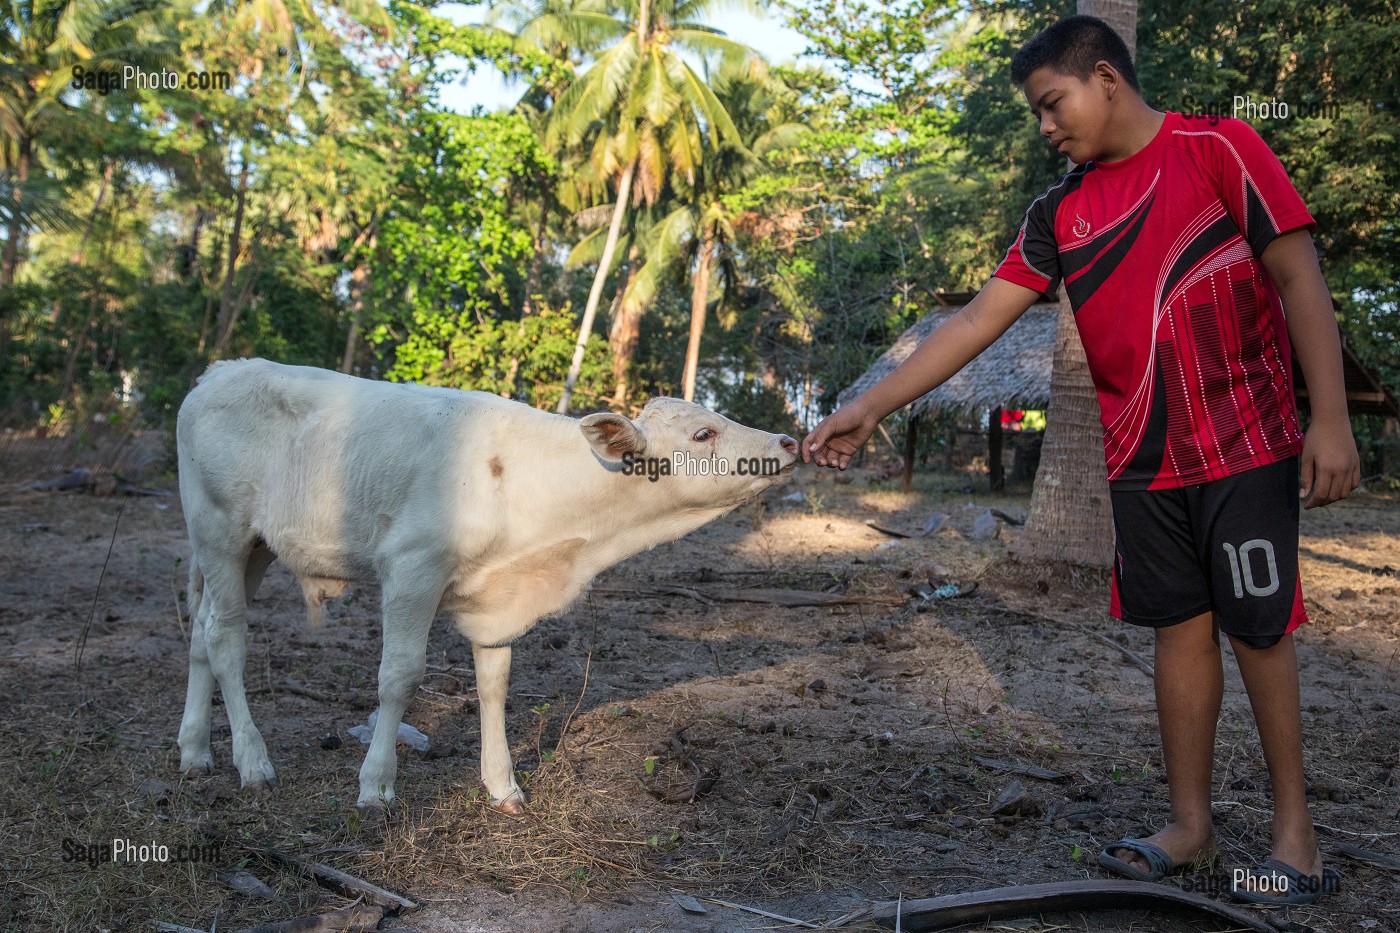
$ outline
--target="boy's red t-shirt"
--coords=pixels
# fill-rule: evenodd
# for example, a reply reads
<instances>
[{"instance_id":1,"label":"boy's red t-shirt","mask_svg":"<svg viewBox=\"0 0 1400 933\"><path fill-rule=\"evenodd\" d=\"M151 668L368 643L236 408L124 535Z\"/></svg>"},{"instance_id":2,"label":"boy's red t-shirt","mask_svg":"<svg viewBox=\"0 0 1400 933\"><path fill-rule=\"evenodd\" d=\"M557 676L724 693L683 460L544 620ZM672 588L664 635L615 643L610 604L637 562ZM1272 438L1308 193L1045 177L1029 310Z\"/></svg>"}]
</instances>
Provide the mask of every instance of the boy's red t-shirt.
<instances>
[{"instance_id":1,"label":"boy's red t-shirt","mask_svg":"<svg viewBox=\"0 0 1400 933\"><path fill-rule=\"evenodd\" d=\"M1087 163L1069 172L1028 208L1020 232L994 275L1040 292L1065 282L1100 402L1109 481L1121 489L1175 488L1210 481L1299 454L1303 445L1293 392L1289 341L1279 295L1258 257L1279 234L1315 224L1274 153L1247 123L1232 118L1194 117L1168 112L1159 133L1140 151L1117 162Z\"/></svg>"}]
</instances>

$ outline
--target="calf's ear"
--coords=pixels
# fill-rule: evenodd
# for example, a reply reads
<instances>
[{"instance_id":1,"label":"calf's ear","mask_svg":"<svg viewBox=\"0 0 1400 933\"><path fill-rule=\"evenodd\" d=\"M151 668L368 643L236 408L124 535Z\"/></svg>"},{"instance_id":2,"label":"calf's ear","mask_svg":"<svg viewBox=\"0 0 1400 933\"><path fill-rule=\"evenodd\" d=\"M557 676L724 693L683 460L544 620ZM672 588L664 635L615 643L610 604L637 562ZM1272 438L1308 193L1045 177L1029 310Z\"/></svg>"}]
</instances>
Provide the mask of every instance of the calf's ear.
<instances>
[{"instance_id":1,"label":"calf's ear","mask_svg":"<svg viewBox=\"0 0 1400 933\"><path fill-rule=\"evenodd\" d=\"M604 459L613 461L622 460L626 454L640 455L645 449L645 435L632 421L617 413L603 412L584 416L579 423L582 432L596 453Z\"/></svg>"}]
</instances>

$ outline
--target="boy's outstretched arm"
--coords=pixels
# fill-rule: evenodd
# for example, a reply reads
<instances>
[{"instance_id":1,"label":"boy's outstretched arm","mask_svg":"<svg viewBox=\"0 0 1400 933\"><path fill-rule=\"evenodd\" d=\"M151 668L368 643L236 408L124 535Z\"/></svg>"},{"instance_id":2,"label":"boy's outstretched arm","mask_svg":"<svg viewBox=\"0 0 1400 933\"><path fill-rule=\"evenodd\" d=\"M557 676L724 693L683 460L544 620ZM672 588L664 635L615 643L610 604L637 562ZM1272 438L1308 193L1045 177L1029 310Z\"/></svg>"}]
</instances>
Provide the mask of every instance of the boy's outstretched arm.
<instances>
[{"instance_id":1,"label":"boy's outstretched arm","mask_svg":"<svg viewBox=\"0 0 1400 933\"><path fill-rule=\"evenodd\" d=\"M902 364L855 400L824 419L802 442L803 461L846 469L852 456L859 450L886 416L944 383L1000 337L1038 298L1038 292L993 276L972 301L923 340Z\"/></svg>"},{"instance_id":2,"label":"boy's outstretched arm","mask_svg":"<svg viewBox=\"0 0 1400 933\"><path fill-rule=\"evenodd\" d=\"M1305 438L1300 467L1301 479L1300 497L1308 509L1344 498L1360 484L1360 464L1347 409L1340 338L1331 300L1321 273L1310 233L1300 228L1277 237L1264 250L1260 259L1281 295L1291 346L1302 370L1308 391L1311 419Z\"/></svg>"}]
</instances>

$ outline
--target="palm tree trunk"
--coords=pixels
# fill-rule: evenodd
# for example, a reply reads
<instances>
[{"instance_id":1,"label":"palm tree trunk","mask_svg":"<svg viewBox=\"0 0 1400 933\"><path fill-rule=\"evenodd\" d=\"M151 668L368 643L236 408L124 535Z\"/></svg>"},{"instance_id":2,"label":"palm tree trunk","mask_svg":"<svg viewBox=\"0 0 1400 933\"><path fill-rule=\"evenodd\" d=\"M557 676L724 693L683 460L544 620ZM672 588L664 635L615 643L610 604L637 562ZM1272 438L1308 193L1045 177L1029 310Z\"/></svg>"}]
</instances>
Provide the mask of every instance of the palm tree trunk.
<instances>
[{"instance_id":1,"label":"palm tree trunk","mask_svg":"<svg viewBox=\"0 0 1400 933\"><path fill-rule=\"evenodd\" d=\"M1041 456L1025 531L1011 551L1020 559L1050 560L1104 568L1112 565L1114 533L1102 447L1102 428L1099 405L1070 303L1062 285L1049 407ZM1135 52L1137 0L1078 0L1077 12L1102 18L1124 39L1131 55Z\"/></svg>"},{"instance_id":2,"label":"palm tree trunk","mask_svg":"<svg viewBox=\"0 0 1400 933\"><path fill-rule=\"evenodd\" d=\"M242 226L245 212L248 177L248 166L245 158L241 167L233 225L228 246L225 273L221 288L219 311L216 327L216 336L212 355L214 359L222 359L227 352L236 322L239 303L235 301L233 291L238 256L241 246Z\"/></svg>"},{"instance_id":3,"label":"palm tree trunk","mask_svg":"<svg viewBox=\"0 0 1400 933\"><path fill-rule=\"evenodd\" d=\"M559 414L567 412L572 393L580 372L587 342L590 335L604 284L614 256L630 194L631 186L637 163L635 157L624 171L619 181L617 196L603 253L590 291L566 382L556 409Z\"/></svg>"},{"instance_id":4,"label":"palm tree trunk","mask_svg":"<svg viewBox=\"0 0 1400 933\"><path fill-rule=\"evenodd\" d=\"M526 278L521 313L522 320L518 328L518 333L523 335L525 326L523 319L533 313L533 294L538 282L542 261L549 220L556 202L546 190L540 218L532 243L532 254ZM510 398L514 395L521 360L519 355L511 355L505 379L506 388L500 392L501 397Z\"/></svg>"},{"instance_id":5,"label":"palm tree trunk","mask_svg":"<svg viewBox=\"0 0 1400 933\"><path fill-rule=\"evenodd\" d=\"M619 409L624 409L629 391L628 374L639 341L641 316L643 309L635 303L629 303L624 299L636 272L636 264L630 264L623 286L619 289L613 310L613 322L609 336L610 349L612 354L614 384L613 405Z\"/></svg>"},{"instance_id":6,"label":"palm tree trunk","mask_svg":"<svg viewBox=\"0 0 1400 933\"><path fill-rule=\"evenodd\" d=\"M108 190L116 162L108 161L105 165L99 189L81 235L79 243L74 252L70 261L73 266L81 267L84 262L86 247L91 235L96 219L100 212ZM56 296L50 308L50 321L57 324L61 315L61 300Z\"/></svg>"},{"instance_id":7,"label":"palm tree trunk","mask_svg":"<svg viewBox=\"0 0 1400 933\"><path fill-rule=\"evenodd\" d=\"M364 297L369 276L368 266L362 259L352 270L349 289L350 297L350 317L347 337L339 372L350 374L353 365L364 302Z\"/></svg>"},{"instance_id":8,"label":"palm tree trunk","mask_svg":"<svg viewBox=\"0 0 1400 933\"><path fill-rule=\"evenodd\" d=\"M1105 469L1099 405L1068 298L1063 290L1058 318L1049 407L1046 414L1046 428L1025 531L1012 548L1014 557L1029 560L1047 560L1096 567L1111 566L1114 536Z\"/></svg>"},{"instance_id":9,"label":"palm tree trunk","mask_svg":"<svg viewBox=\"0 0 1400 933\"><path fill-rule=\"evenodd\" d=\"M20 262L20 242L23 232L23 191L29 172L32 142L28 134L21 134L17 140L18 159L16 165L9 173L14 206L7 230L7 240L3 256L0 260L0 372L4 371L10 342L13 288Z\"/></svg>"},{"instance_id":10,"label":"palm tree trunk","mask_svg":"<svg viewBox=\"0 0 1400 933\"><path fill-rule=\"evenodd\" d=\"M59 399L65 402L73 401L73 392L76 382L76 370L79 358L85 350L89 337L96 325L102 302L100 297L101 283L110 269L112 244L110 238L103 243L99 251L98 264L89 298L89 310L85 321L72 337L72 342L65 360L65 365L59 388Z\"/></svg>"},{"instance_id":11,"label":"palm tree trunk","mask_svg":"<svg viewBox=\"0 0 1400 933\"><path fill-rule=\"evenodd\" d=\"M530 315L533 311L533 294L538 284L539 276L543 262L548 225L555 203L552 197L546 192L544 203L541 208L541 214L532 243L532 252L524 287L524 296L522 306L522 317Z\"/></svg>"},{"instance_id":12,"label":"palm tree trunk","mask_svg":"<svg viewBox=\"0 0 1400 933\"><path fill-rule=\"evenodd\" d=\"M340 369L342 373L349 374L352 369L365 300L364 296L368 288L370 272L366 255L360 254L352 271L349 291L350 299L350 316L349 329ZM369 255L373 255L377 242L377 235L374 224L366 230L368 234L367 247ZM355 244L356 248L366 242L363 232Z\"/></svg>"},{"instance_id":13,"label":"palm tree trunk","mask_svg":"<svg viewBox=\"0 0 1400 933\"><path fill-rule=\"evenodd\" d=\"M683 398L687 401L693 401L698 365L699 350L704 328L707 310L711 263L714 247L712 232L707 229L702 236L695 276L692 283L691 318L689 339L683 377Z\"/></svg>"},{"instance_id":14,"label":"palm tree trunk","mask_svg":"<svg viewBox=\"0 0 1400 933\"><path fill-rule=\"evenodd\" d=\"M211 218L201 205L196 205L192 220L190 236L184 247L180 268L180 276L185 277L198 270L198 266L200 242L203 226Z\"/></svg>"}]
</instances>

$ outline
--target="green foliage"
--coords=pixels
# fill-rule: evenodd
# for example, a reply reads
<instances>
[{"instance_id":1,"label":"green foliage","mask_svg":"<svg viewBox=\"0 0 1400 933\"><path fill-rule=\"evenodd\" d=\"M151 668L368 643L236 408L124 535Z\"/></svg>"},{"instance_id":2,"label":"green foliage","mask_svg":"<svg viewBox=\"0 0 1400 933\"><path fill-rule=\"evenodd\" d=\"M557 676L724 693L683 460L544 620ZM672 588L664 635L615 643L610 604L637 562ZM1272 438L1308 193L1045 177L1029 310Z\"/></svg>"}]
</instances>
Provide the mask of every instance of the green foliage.
<instances>
[{"instance_id":1,"label":"green foliage","mask_svg":"<svg viewBox=\"0 0 1400 933\"><path fill-rule=\"evenodd\" d=\"M489 26L456 25L438 1L314 5L301 0L108 2L62 0L3 9L0 151L0 409L10 424L63 426L96 412L165 422L212 357L250 355L501 393L547 408L557 400L623 168L636 165L635 183L584 359L580 408L613 403L612 350L634 396L680 393L693 297L705 301L698 395L740 420L791 433L811 424L892 340L947 293L977 289L999 262L1029 203L1063 171L1009 80L1009 57L1033 32L1074 8L1065 0L896 0L780 0L777 7L808 40L812 57L799 67L769 67L705 21L718 8L707 0L648 2L648 32L639 37L641 4L582 0L509 0ZM1400 33L1393 0L1365 0L1339 7L1279 0L1141 6L1137 65L1147 100L1160 108L1231 110L1235 95L1289 103L1293 116L1253 123L1278 153L1315 217L1323 267L1351 341L1394 390L1400 387L1400 227L1400 87L1389 64ZM228 91L132 87L104 93L68 87L72 64L226 73ZM465 72L486 67L529 83L513 113L443 113L436 96ZM1385 426L1358 421L1362 445L1379 465ZM617 319L642 321L635 341L620 340Z\"/></svg>"},{"instance_id":2,"label":"green foliage","mask_svg":"<svg viewBox=\"0 0 1400 933\"><path fill-rule=\"evenodd\" d=\"M382 222L380 239L382 266L375 287L381 302L416 317L445 313L498 314L510 307L509 285L513 270L525 264L531 252L530 232L516 221L511 208L522 186L539 174L551 171L551 164L523 116L504 114L469 116L426 111L417 120L407 144L396 197Z\"/></svg>"},{"instance_id":3,"label":"green foliage","mask_svg":"<svg viewBox=\"0 0 1400 933\"><path fill-rule=\"evenodd\" d=\"M515 397L546 410L557 404L572 355L576 330L575 320L567 308L557 311L544 306L536 313L516 321L460 314L454 317L441 314L416 314L410 336L397 348L395 365L385 374L391 379L483 391ZM587 405L593 405L611 389L605 341L593 334L575 393Z\"/></svg>"},{"instance_id":4,"label":"green foliage","mask_svg":"<svg viewBox=\"0 0 1400 933\"><path fill-rule=\"evenodd\" d=\"M712 392L715 408L730 418L744 424L771 432L798 435L801 430L794 417L785 395L778 386L765 385L761 379L742 373L739 377L715 387Z\"/></svg>"}]
</instances>

